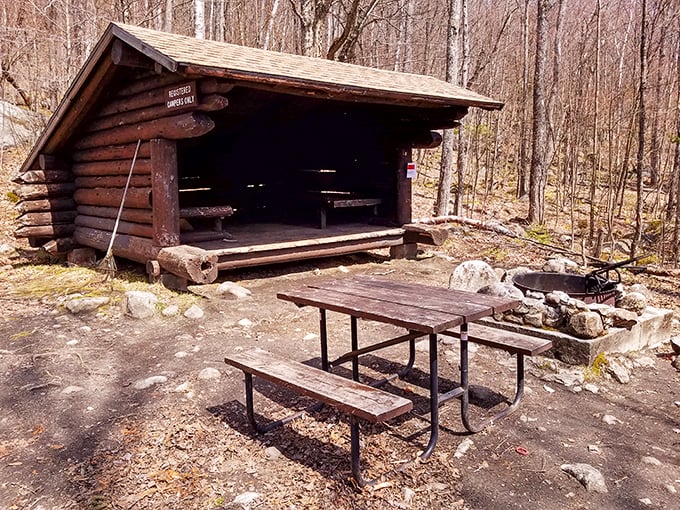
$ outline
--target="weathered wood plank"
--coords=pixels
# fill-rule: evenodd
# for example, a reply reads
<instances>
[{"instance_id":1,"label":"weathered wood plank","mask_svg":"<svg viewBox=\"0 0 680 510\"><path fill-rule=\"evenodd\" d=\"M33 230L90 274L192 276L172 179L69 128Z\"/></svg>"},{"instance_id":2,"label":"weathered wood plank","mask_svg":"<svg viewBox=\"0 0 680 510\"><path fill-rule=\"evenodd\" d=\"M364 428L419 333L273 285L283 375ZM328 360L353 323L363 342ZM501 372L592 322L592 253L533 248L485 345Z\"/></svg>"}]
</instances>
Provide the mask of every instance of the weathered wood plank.
<instances>
[{"instance_id":1,"label":"weathered wood plank","mask_svg":"<svg viewBox=\"0 0 680 510\"><path fill-rule=\"evenodd\" d=\"M131 161L134 156L137 146L137 142L128 144L96 147L90 149L75 151L72 154L72 160L77 163L95 161L108 161L121 159ZM139 147L137 155L138 160L150 158L150 143L144 140Z\"/></svg>"},{"instance_id":2,"label":"weathered wood plank","mask_svg":"<svg viewBox=\"0 0 680 510\"><path fill-rule=\"evenodd\" d=\"M420 224L407 224L403 226L405 231L404 238L404 243L416 243L440 246L449 238L449 231L444 227Z\"/></svg>"},{"instance_id":3,"label":"weathered wood plank","mask_svg":"<svg viewBox=\"0 0 680 510\"><path fill-rule=\"evenodd\" d=\"M498 328L489 327L474 323L469 325L468 334L468 340L477 343L504 350L514 354L520 354L531 356L544 352L552 348L552 342L546 339L522 334ZM459 338L461 333L458 331L447 331L442 334Z\"/></svg>"},{"instance_id":4,"label":"weathered wood plank","mask_svg":"<svg viewBox=\"0 0 680 510\"><path fill-rule=\"evenodd\" d=\"M214 129L215 122L202 112L193 111L173 116L151 120L134 125L128 125L97 132L84 136L74 144L75 149L82 150L100 146L125 144L140 140L148 140L156 138L174 139L172 140L199 137Z\"/></svg>"},{"instance_id":5,"label":"weathered wood plank","mask_svg":"<svg viewBox=\"0 0 680 510\"><path fill-rule=\"evenodd\" d=\"M63 237L71 235L74 231L75 227L73 224L58 224L54 225L32 226L21 227L15 230L15 236L19 238L44 238Z\"/></svg>"},{"instance_id":6,"label":"weathered wood plank","mask_svg":"<svg viewBox=\"0 0 680 510\"><path fill-rule=\"evenodd\" d=\"M158 253L159 249L155 247L150 239L124 234L117 234L115 238L112 250L114 255L138 262L145 263L150 260L155 260ZM111 232L99 230L81 226L77 226L73 235L74 240L81 245L97 249L105 252L108 248Z\"/></svg>"},{"instance_id":7,"label":"weathered wood plank","mask_svg":"<svg viewBox=\"0 0 680 510\"><path fill-rule=\"evenodd\" d=\"M42 226L63 223L72 223L76 216L76 212L73 210L68 210L64 211L34 212L25 213L16 220L17 225L22 226Z\"/></svg>"},{"instance_id":8,"label":"weathered wood plank","mask_svg":"<svg viewBox=\"0 0 680 510\"><path fill-rule=\"evenodd\" d=\"M66 197L72 194L75 189L75 183L66 183L44 184L27 184L19 186L18 194L21 200L35 200L62 197Z\"/></svg>"},{"instance_id":9,"label":"weathered wood plank","mask_svg":"<svg viewBox=\"0 0 680 510\"><path fill-rule=\"evenodd\" d=\"M152 209L124 208L121 214L121 219L126 221L151 225L152 223ZM107 218L117 218L119 207L109 207L86 205L78 205L77 210L78 214Z\"/></svg>"},{"instance_id":10,"label":"weathered wood plank","mask_svg":"<svg viewBox=\"0 0 680 510\"><path fill-rule=\"evenodd\" d=\"M87 227L98 230L112 232L115 225L115 219L111 218L105 218L93 216L87 216L79 214L75 219L75 225L80 226ZM153 228L149 225L129 222L121 220L119 222L117 232L150 239L153 237Z\"/></svg>"},{"instance_id":11,"label":"weathered wood plank","mask_svg":"<svg viewBox=\"0 0 680 510\"><path fill-rule=\"evenodd\" d=\"M16 204L15 209L21 214L32 212L51 211L58 211L75 209L76 205L74 199L70 198L54 198L31 200L23 200Z\"/></svg>"},{"instance_id":12,"label":"weathered wood plank","mask_svg":"<svg viewBox=\"0 0 680 510\"><path fill-rule=\"evenodd\" d=\"M79 205L91 205L100 206L119 207L123 198L124 188L82 188L76 190L73 196L75 202ZM133 208L146 209L151 208L151 188L129 188L126 193L124 206Z\"/></svg>"},{"instance_id":13,"label":"weathered wood plank","mask_svg":"<svg viewBox=\"0 0 680 510\"><path fill-rule=\"evenodd\" d=\"M84 162L72 165L72 173L77 177L103 176L108 175L129 175L132 162L132 158L128 159L123 159L108 161ZM135 161L133 175L150 175L151 169L151 162L150 158L138 158Z\"/></svg>"},{"instance_id":14,"label":"weathered wood plank","mask_svg":"<svg viewBox=\"0 0 680 510\"><path fill-rule=\"evenodd\" d=\"M227 217L233 215L233 210L231 206L205 206L201 207L195 207L181 208L179 212L180 218L218 218Z\"/></svg>"},{"instance_id":15,"label":"weathered wood plank","mask_svg":"<svg viewBox=\"0 0 680 510\"><path fill-rule=\"evenodd\" d=\"M361 418L372 423L380 423L404 414L413 408L413 404L410 400L352 380L272 354L256 347L248 351L231 354L225 358L225 362L240 369L245 372L258 376L282 386L289 388L298 393L315 399L337 408L347 414Z\"/></svg>"},{"instance_id":16,"label":"weathered wood plank","mask_svg":"<svg viewBox=\"0 0 680 510\"><path fill-rule=\"evenodd\" d=\"M58 183L73 182L73 174L67 170L29 170L18 175L11 180L14 182L20 184L37 184Z\"/></svg>"},{"instance_id":17,"label":"weathered wood plank","mask_svg":"<svg viewBox=\"0 0 680 510\"><path fill-rule=\"evenodd\" d=\"M77 177L74 181L77 188L96 188L117 187L124 188L128 180L128 175L114 175L112 176L97 176ZM145 175L131 175L129 186L134 187L151 187L151 177L150 173Z\"/></svg>"},{"instance_id":18,"label":"weathered wood plank","mask_svg":"<svg viewBox=\"0 0 680 510\"><path fill-rule=\"evenodd\" d=\"M172 274L199 284L213 283L218 275L217 256L199 248L181 245L182 246L165 247L158 252L157 259L161 267Z\"/></svg>"},{"instance_id":19,"label":"weathered wood plank","mask_svg":"<svg viewBox=\"0 0 680 510\"><path fill-rule=\"evenodd\" d=\"M396 194L397 200L396 220L397 224L402 225L407 224L412 222L412 186L411 179L407 178L407 165L412 159L412 150L409 148L403 148L398 151L396 170Z\"/></svg>"},{"instance_id":20,"label":"weathered wood plank","mask_svg":"<svg viewBox=\"0 0 680 510\"><path fill-rule=\"evenodd\" d=\"M180 245L180 218L178 172L177 143L171 140L163 139L155 139L151 141L152 187L154 200L153 207L153 238L155 246L164 247Z\"/></svg>"}]
</instances>

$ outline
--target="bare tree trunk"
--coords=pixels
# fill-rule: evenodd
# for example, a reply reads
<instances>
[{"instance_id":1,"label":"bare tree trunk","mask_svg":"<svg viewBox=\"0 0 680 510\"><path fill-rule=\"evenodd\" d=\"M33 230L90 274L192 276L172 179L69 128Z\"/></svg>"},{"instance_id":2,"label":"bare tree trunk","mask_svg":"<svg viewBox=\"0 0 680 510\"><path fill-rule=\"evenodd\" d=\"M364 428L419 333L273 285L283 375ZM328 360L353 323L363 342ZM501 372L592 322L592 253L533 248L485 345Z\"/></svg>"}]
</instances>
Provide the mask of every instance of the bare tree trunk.
<instances>
[{"instance_id":1,"label":"bare tree trunk","mask_svg":"<svg viewBox=\"0 0 680 510\"><path fill-rule=\"evenodd\" d=\"M458 130L457 145L457 159L456 163L457 173L457 181L456 192L454 200L454 210L456 215L462 215L464 192L465 188L464 184L466 164L467 164L469 148L469 138L465 131L465 125L463 120ZM468 7L467 0L460 0L461 10L461 27L460 34L462 53L460 79L458 83L463 87L467 86L469 67L469 52L468 17Z\"/></svg>"},{"instance_id":2,"label":"bare tree trunk","mask_svg":"<svg viewBox=\"0 0 680 510\"><path fill-rule=\"evenodd\" d=\"M165 12L163 30L167 32L172 32L173 22L173 0L165 0Z\"/></svg>"},{"instance_id":3,"label":"bare tree trunk","mask_svg":"<svg viewBox=\"0 0 680 510\"><path fill-rule=\"evenodd\" d=\"M451 196L452 170L454 161L454 150L453 146L454 134L453 129L447 129L443 131L442 144L442 155L440 165L440 173L437 200L435 206L435 215L440 216L448 214L448 207L450 202ZM458 43L461 6L460 0L449 0L449 5L447 39L447 47L446 78L449 83L457 83L458 67Z\"/></svg>"},{"instance_id":4,"label":"bare tree trunk","mask_svg":"<svg viewBox=\"0 0 680 510\"><path fill-rule=\"evenodd\" d=\"M205 15L204 0L194 0L194 21L195 37L198 39L205 39Z\"/></svg>"},{"instance_id":5,"label":"bare tree trunk","mask_svg":"<svg viewBox=\"0 0 680 510\"><path fill-rule=\"evenodd\" d=\"M594 77L593 121L592 135L593 151L593 164L590 187L590 200L589 243L592 245L594 241L595 225L599 201L596 200L596 194L599 182L600 162L599 121L599 103L600 81L600 60L601 38L601 9L600 0L596 0L595 14L596 22L595 54ZM594 256L599 258L600 254L595 252Z\"/></svg>"},{"instance_id":6,"label":"bare tree trunk","mask_svg":"<svg viewBox=\"0 0 680 510\"><path fill-rule=\"evenodd\" d=\"M528 149L527 145L528 137L528 127L529 123L528 116L527 102L522 101L522 111L520 128L518 177L516 194L518 198L527 195L527 187ZM522 97L528 97L529 93L529 6L530 0L525 0L522 30L523 52Z\"/></svg>"},{"instance_id":7,"label":"bare tree trunk","mask_svg":"<svg viewBox=\"0 0 680 510\"><path fill-rule=\"evenodd\" d=\"M270 49L271 32L272 33L280 2L280 0L274 0L273 2L271 11L267 25L267 30L266 28L263 44L263 48L267 50Z\"/></svg>"},{"instance_id":8,"label":"bare tree trunk","mask_svg":"<svg viewBox=\"0 0 680 510\"><path fill-rule=\"evenodd\" d=\"M640 60L639 89L638 137L638 148L636 166L636 202L635 229L633 239L631 244L630 257L635 257L638 250L642 234L643 182L646 117L646 108L647 66L647 0L642 0L641 5L641 24L639 56Z\"/></svg>"},{"instance_id":9,"label":"bare tree trunk","mask_svg":"<svg viewBox=\"0 0 680 510\"><path fill-rule=\"evenodd\" d=\"M530 223L544 224L545 194L549 161L547 152L548 146L548 127L546 91L547 35L548 26L547 13L550 4L549 0L538 0L536 35L536 50L533 99L533 126L532 149L529 190L529 208L528 219Z\"/></svg>"}]
</instances>

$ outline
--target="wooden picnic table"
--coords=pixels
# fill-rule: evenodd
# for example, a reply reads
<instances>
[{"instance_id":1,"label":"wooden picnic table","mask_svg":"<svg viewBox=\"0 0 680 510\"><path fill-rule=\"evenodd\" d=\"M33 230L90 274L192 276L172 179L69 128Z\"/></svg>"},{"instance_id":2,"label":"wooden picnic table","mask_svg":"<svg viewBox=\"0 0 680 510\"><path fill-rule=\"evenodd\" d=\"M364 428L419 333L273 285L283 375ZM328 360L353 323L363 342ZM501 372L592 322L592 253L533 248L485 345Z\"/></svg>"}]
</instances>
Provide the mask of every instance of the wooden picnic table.
<instances>
[{"instance_id":1,"label":"wooden picnic table","mask_svg":"<svg viewBox=\"0 0 680 510\"><path fill-rule=\"evenodd\" d=\"M438 439L439 419L439 405L453 398L460 398L463 421L467 429L474 431L468 426L467 409L469 400L468 389L468 325L473 321L512 309L520 302L515 299L501 298L463 291L369 276L356 276L309 284L302 288L277 294L278 298L292 302L299 306L312 306L320 309L320 335L322 368L328 372L332 367L348 361L352 361L352 374L355 381L359 380L359 356L386 347L402 343L409 343L410 357L406 367L398 374L403 377L412 367L415 360L415 339L424 336L429 336L430 439L422 457L426 459L432 452ZM455 329L455 335L460 337L461 359L461 386L447 393L439 394L437 334L450 333ZM351 350L331 362L328 356L328 336L326 318L327 310L349 315L351 319ZM401 336L372 343L364 347L359 346L357 322L359 318L404 327L408 331Z\"/></svg>"}]
</instances>

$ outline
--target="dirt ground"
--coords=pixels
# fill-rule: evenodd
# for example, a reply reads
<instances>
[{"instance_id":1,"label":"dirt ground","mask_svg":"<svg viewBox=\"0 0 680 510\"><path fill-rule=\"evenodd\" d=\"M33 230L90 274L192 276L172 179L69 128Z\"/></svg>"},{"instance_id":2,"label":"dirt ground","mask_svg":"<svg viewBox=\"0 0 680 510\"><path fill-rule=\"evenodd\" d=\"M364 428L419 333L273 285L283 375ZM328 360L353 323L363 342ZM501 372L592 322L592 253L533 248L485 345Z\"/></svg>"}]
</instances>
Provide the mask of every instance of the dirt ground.
<instances>
[{"instance_id":1,"label":"dirt ground","mask_svg":"<svg viewBox=\"0 0 680 510\"><path fill-rule=\"evenodd\" d=\"M419 349L413 374L388 388L414 400L415 411L385 425L362 427L362 464L366 477L379 477L379 484L360 491L350 483L349 428L345 417L328 408L258 437L245 420L243 374L223 363L226 353L256 345L301 361L319 361L318 312L277 299L275 293L323 278L368 274L445 286L456 263L476 257L507 268L522 264L539 268L550 252L492 233L456 226L451 240L437 256L391 261L381 252L222 274L219 281L232 280L253 292L247 300L231 300L173 293L158 286L148 286L139 268L122 268L117 280L104 282L101 274L80 268L39 265L36 251L22 251L0 268L0 384L0 509L285 509L487 509L491 508L594 509L678 508L680 482L680 373L672 367L669 343L647 352L628 355L634 364L630 383L621 384L586 367L577 367L599 391L580 391L549 380L555 367L549 358L538 358L528 365L527 392L519 411L478 435L465 434L456 400L441 408L440 442L430 460L417 460L428 439L426 387L427 352ZM480 346L472 358L473 410L480 418L512 393L514 359ZM309 403L276 387L257 383L256 411L265 418L279 418ZM159 311L154 318L139 320L123 315L120 304L125 289L148 290L160 296ZM644 283L654 292L654 305L678 310L680 300L675 279L626 274L627 279ZM408 354L395 346L362 360L362 375L368 379L394 371ZM561 468L562 464L588 463L603 473L608 493L589 492ZM71 315L62 305L67 295L110 296L111 303L88 315ZM455 386L459 377L456 345L440 344L441 390ZM330 354L345 352L349 341L349 319L329 312ZM0 242L13 243L11 203L0 201ZM401 331L360 320L360 339L386 338ZM202 319L188 319L181 314L194 303L206 312ZM172 303L180 308L178 316L164 317L160 310Z\"/></svg>"},{"instance_id":2,"label":"dirt ground","mask_svg":"<svg viewBox=\"0 0 680 510\"><path fill-rule=\"evenodd\" d=\"M122 282L98 284L103 276L80 269L54 270L54 266L6 267L3 273L0 366L3 388L0 423L0 508L30 509L270 508L274 509L333 508L345 509L628 508L677 508L680 479L680 375L671 365L669 345L630 358L653 360L653 366L637 366L628 385L590 374L599 391L574 393L570 388L541 379L549 369L542 358L530 365L527 394L519 411L484 432L466 436L454 401L442 408L440 441L431 459L420 463L416 457L427 441L426 352L419 351L414 373L393 387L415 401L415 412L384 426L363 427L362 461L367 477L380 477L380 484L359 492L349 481L349 429L345 418L331 409L307 416L260 437L252 433L245 417L242 373L222 363L225 353L255 345L301 360L318 360L318 312L276 299L276 293L321 278L371 274L445 286L455 262L442 257L394 261L375 253L224 275L253 292L247 300L208 299L150 288L161 296L162 305L177 304L182 310L195 303L205 310L205 318L166 317L138 320L123 315L118 305L123 288L146 288L128 272ZM479 417L513 389L513 359L480 347L472 360L472 383L494 390L479 391L473 408ZM257 384L257 412L276 419L308 403L269 385ZM72 316L61 306L64 296L79 291L79 286L111 296L113 303L87 316ZM559 466L586 462L603 472L609 493L589 493ZM362 361L362 372L368 378L392 371L407 356L403 348L392 348ZM331 355L342 352L350 340L348 319L329 313ZM457 374L456 346L442 345L442 385L455 385ZM383 338L394 333L390 328L361 320L360 338ZM140 390L139 382L155 376L166 378ZM458 458L454 452L469 438L473 444ZM219 370L220 378L204 378L206 367ZM603 423L604 415L615 416L614 424Z\"/></svg>"}]
</instances>

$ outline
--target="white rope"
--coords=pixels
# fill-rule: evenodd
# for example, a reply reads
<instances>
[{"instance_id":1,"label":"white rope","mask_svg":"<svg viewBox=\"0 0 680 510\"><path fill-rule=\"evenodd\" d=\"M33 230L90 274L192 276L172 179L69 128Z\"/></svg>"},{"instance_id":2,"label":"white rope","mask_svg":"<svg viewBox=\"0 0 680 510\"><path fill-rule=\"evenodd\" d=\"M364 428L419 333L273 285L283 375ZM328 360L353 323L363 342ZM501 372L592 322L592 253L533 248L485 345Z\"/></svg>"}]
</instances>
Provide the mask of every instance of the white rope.
<instances>
[{"instance_id":1,"label":"white rope","mask_svg":"<svg viewBox=\"0 0 680 510\"><path fill-rule=\"evenodd\" d=\"M141 139L139 139L135 150L130 169L124 190L112 233L107 251L105 255L104 260L109 259L112 255L112 249L119 225L121 216L132 175L141 142Z\"/></svg>"}]
</instances>

